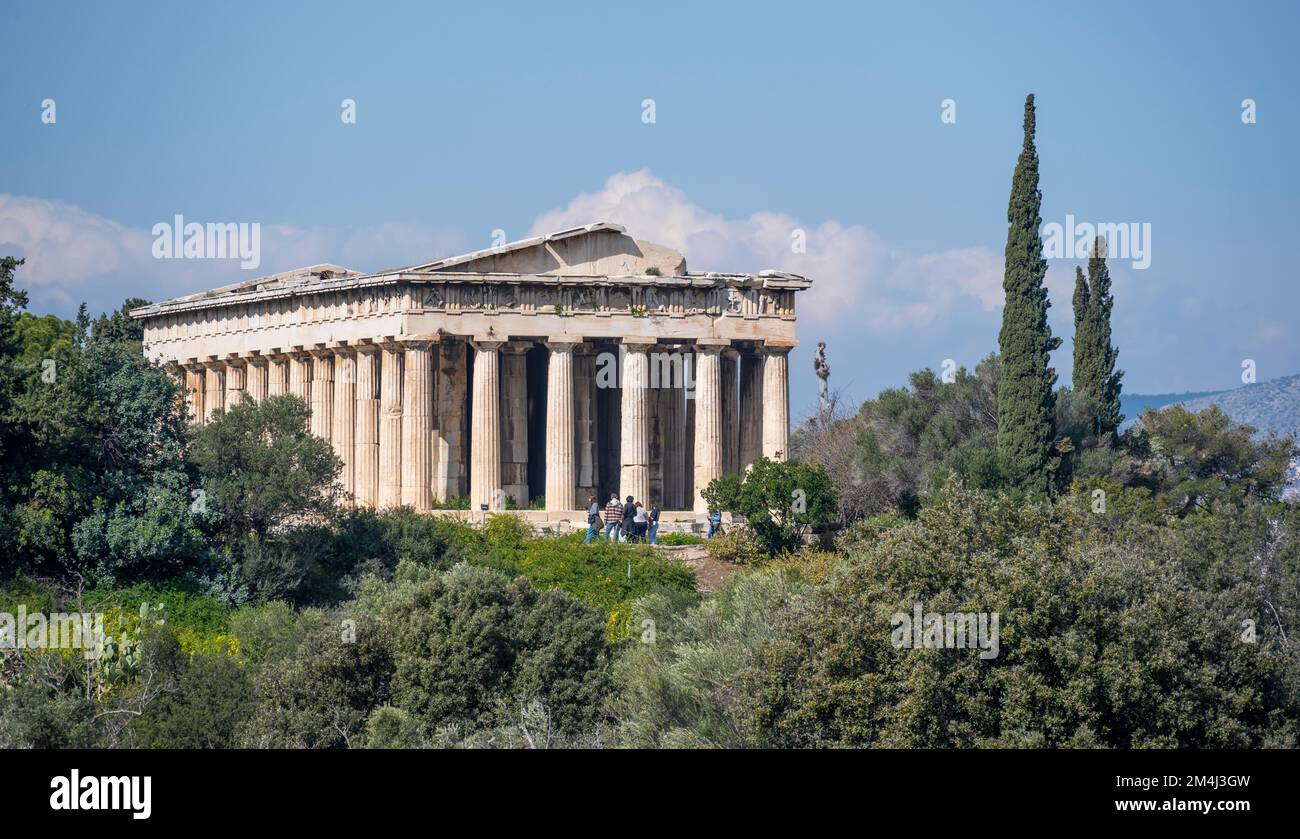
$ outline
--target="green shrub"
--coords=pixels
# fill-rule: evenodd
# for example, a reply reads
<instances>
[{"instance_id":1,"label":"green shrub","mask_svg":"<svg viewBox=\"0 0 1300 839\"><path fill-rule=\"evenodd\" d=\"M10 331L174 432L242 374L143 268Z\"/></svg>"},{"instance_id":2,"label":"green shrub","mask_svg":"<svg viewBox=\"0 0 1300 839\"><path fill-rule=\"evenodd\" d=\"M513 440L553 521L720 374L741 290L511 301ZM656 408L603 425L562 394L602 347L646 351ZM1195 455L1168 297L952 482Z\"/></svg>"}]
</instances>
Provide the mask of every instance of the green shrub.
<instances>
[{"instance_id":1,"label":"green shrub","mask_svg":"<svg viewBox=\"0 0 1300 839\"><path fill-rule=\"evenodd\" d=\"M855 521L837 535L835 547L841 553L851 553L864 550L883 534L893 528L903 524L909 520L899 515L883 513Z\"/></svg>"},{"instance_id":2,"label":"green shrub","mask_svg":"<svg viewBox=\"0 0 1300 839\"><path fill-rule=\"evenodd\" d=\"M305 631L297 615L290 605L277 601L245 606L232 612L229 619L230 633L238 639L241 656L248 661L257 664L280 661L292 654L304 637Z\"/></svg>"},{"instance_id":3,"label":"green shrub","mask_svg":"<svg viewBox=\"0 0 1300 839\"><path fill-rule=\"evenodd\" d=\"M15 615L20 605L24 606L28 613L41 612L46 613L56 611L57 599L54 593L39 583L17 573L11 578L0 584L0 611Z\"/></svg>"},{"instance_id":4,"label":"green shrub","mask_svg":"<svg viewBox=\"0 0 1300 839\"><path fill-rule=\"evenodd\" d=\"M696 583L693 571L681 562L661 555L649 546L612 543L603 540L589 545L582 545L582 534L573 534L529 539L512 551L496 553L484 561L511 573L522 574L541 590L560 589L601 611L606 616L607 636L612 643L631 634L631 604L638 597L657 590L666 590L681 594L694 594Z\"/></svg>"},{"instance_id":5,"label":"green shrub","mask_svg":"<svg viewBox=\"0 0 1300 839\"><path fill-rule=\"evenodd\" d=\"M489 516L484 527L484 534L489 544L496 550L508 550L521 547L533 534L532 526L522 517L508 513L497 513Z\"/></svg>"},{"instance_id":6,"label":"green shrub","mask_svg":"<svg viewBox=\"0 0 1300 839\"><path fill-rule=\"evenodd\" d=\"M762 745L762 735L753 725L754 703L745 683L755 667L756 653L775 635L778 618L810 586L790 576L742 573L730 575L716 595L687 610L658 594L639 599L634 606L637 626L653 627L654 633L624 647L614 668L619 689L612 702L613 715L619 722L618 741L633 747L709 747L738 748Z\"/></svg>"},{"instance_id":7,"label":"green shrub","mask_svg":"<svg viewBox=\"0 0 1300 839\"><path fill-rule=\"evenodd\" d=\"M179 642L164 626L147 629L143 638L146 660L142 669L151 674L149 682L129 685L121 706L129 709L138 694L162 687L155 699L142 704L142 714L130 716L132 744L146 748L214 749L235 747L237 728L251 711L252 691L248 674L238 658L223 651L181 655Z\"/></svg>"},{"instance_id":8,"label":"green shrub","mask_svg":"<svg viewBox=\"0 0 1300 839\"><path fill-rule=\"evenodd\" d=\"M422 748L429 745L429 740L423 733L420 720L401 708L387 705L378 708L372 713L366 725L365 747L379 749L403 749Z\"/></svg>"},{"instance_id":9,"label":"green shrub","mask_svg":"<svg viewBox=\"0 0 1300 839\"><path fill-rule=\"evenodd\" d=\"M705 540L703 537L694 534L674 532L662 533L657 535L657 544L667 546L674 546L695 545L704 544Z\"/></svg>"},{"instance_id":10,"label":"green shrub","mask_svg":"<svg viewBox=\"0 0 1300 839\"><path fill-rule=\"evenodd\" d=\"M66 657L57 652L33 652L26 659L30 666L22 669L10 681L8 673L0 674L0 748L71 749L87 749L97 745L95 720L96 706L86 695L84 680L79 677L82 663L77 657Z\"/></svg>"},{"instance_id":11,"label":"green shrub","mask_svg":"<svg viewBox=\"0 0 1300 839\"><path fill-rule=\"evenodd\" d=\"M593 722L602 698L608 693L603 621L598 612L560 591L538 592L525 578L511 580L493 570L462 565L408 588L398 590L384 611L383 620L390 629L394 668L391 702L421 720L426 731L453 724L474 728L493 725L502 709L523 701L542 701L561 730L580 730Z\"/></svg>"},{"instance_id":12,"label":"green shrub","mask_svg":"<svg viewBox=\"0 0 1300 839\"><path fill-rule=\"evenodd\" d=\"M344 626L339 618L313 611L304 615L305 637L293 654L276 665L259 669L254 679L255 711L239 731L240 744L250 748L342 748L363 740L366 723L375 709L388 703L393 672L392 647L388 630L363 610L355 613L355 627Z\"/></svg>"},{"instance_id":13,"label":"green shrub","mask_svg":"<svg viewBox=\"0 0 1300 839\"><path fill-rule=\"evenodd\" d=\"M827 580L842 557L839 553L807 547L795 553L785 554L764 565L762 569L763 573L790 573L809 583L820 585Z\"/></svg>"},{"instance_id":14,"label":"green shrub","mask_svg":"<svg viewBox=\"0 0 1300 839\"><path fill-rule=\"evenodd\" d=\"M740 565L752 566L760 564L769 558L751 532L743 528L733 528L732 530L720 533L705 541L705 548L710 557L715 559Z\"/></svg>"},{"instance_id":15,"label":"green shrub","mask_svg":"<svg viewBox=\"0 0 1300 839\"><path fill-rule=\"evenodd\" d=\"M217 598L194 586L177 584L141 583L125 588L92 590L84 595L83 602L87 611L104 611L116 607L125 613L138 614L141 605L147 603L153 611L161 604L163 618L177 633L189 631L197 635L212 636L226 634L229 629L229 610Z\"/></svg>"},{"instance_id":16,"label":"green shrub","mask_svg":"<svg viewBox=\"0 0 1300 839\"><path fill-rule=\"evenodd\" d=\"M716 479L702 492L711 510L729 510L744 516L756 539L765 552L773 556L800 548L806 535L812 530L827 526L836 520L838 506L837 492L824 467L793 460L777 460L761 457L754 462L741 480L732 474Z\"/></svg>"}]
</instances>

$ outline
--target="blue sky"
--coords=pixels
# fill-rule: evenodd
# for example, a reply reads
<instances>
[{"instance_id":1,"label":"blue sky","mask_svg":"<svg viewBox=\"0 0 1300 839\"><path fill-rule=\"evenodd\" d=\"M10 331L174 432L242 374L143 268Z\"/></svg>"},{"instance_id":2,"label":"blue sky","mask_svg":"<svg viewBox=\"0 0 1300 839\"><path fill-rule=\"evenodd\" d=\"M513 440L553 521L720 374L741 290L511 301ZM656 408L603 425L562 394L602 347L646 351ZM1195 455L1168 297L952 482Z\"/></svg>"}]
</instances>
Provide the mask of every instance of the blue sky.
<instances>
[{"instance_id":1,"label":"blue sky","mask_svg":"<svg viewBox=\"0 0 1300 839\"><path fill-rule=\"evenodd\" d=\"M1150 268L1115 261L1115 339L1130 392L1206 390L1239 385L1242 359L1255 359L1260 380L1300 372L1296 257L1300 170L1294 150L1300 119L1293 40L1298 14L1292 4L1094 3L1078 9L997 3L855 4L694 3L592 4L221 3L203 5L5 3L8 48L0 88L0 250L29 258L19 275L37 311L70 315L82 299L99 311L133 295L159 299L248 277L235 263L159 262L148 257L150 227L179 213L191 221L260 222L264 231L261 274L318 261L375 270L486 246L498 227L511 239L592 213L611 214L635 235L682 248L692 268L750 271L777 266L813 276L792 369L792 410L798 417L815 398L810 349L827 339L833 382L857 401L947 358L970 366L996 346L1006 205L1026 92L1036 93L1045 220L1151 223ZM1052 328L1066 340L1054 363L1068 382L1072 260L1051 261ZM788 252L793 228L808 231L808 254ZM356 125L339 120L345 97L357 102ZM41 102L55 99L57 123L41 123ZM1256 100L1258 122L1242 124L1244 98ZM956 123L940 122L943 99L956 100ZM655 99L655 124L640 119L645 98Z\"/></svg>"}]
</instances>

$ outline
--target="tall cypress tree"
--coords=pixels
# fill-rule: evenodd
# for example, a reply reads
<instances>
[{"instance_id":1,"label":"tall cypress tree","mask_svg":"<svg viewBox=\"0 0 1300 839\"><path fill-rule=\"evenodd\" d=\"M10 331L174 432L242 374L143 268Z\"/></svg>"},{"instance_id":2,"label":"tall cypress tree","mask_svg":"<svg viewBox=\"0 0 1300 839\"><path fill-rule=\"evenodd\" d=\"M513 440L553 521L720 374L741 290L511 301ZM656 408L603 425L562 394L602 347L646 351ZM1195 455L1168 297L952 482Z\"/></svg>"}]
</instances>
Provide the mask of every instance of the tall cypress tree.
<instances>
[{"instance_id":1,"label":"tall cypress tree","mask_svg":"<svg viewBox=\"0 0 1300 839\"><path fill-rule=\"evenodd\" d=\"M1072 378L1074 391L1078 393L1083 385L1086 374L1083 372L1087 366L1091 344L1089 333L1090 322L1088 318L1090 291L1087 279L1081 266L1076 266L1076 274L1073 301L1074 329L1073 352L1073 373Z\"/></svg>"},{"instance_id":2,"label":"tall cypress tree","mask_svg":"<svg viewBox=\"0 0 1300 839\"><path fill-rule=\"evenodd\" d=\"M997 445L1007 477L1016 485L1030 492L1049 492L1051 484L1050 475L1060 460L1053 458L1053 428L1055 371L1049 366L1051 353L1061 342L1052 336L1046 317L1050 303L1044 283L1046 264L1042 254L1038 157L1036 152L1034 95L1030 94L1025 102L1023 148L1016 165L1010 193L1004 275L1005 305L999 339L1002 367L998 398L999 423Z\"/></svg>"},{"instance_id":3,"label":"tall cypress tree","mask_svg":"<svg viewBox=\"0 0 1300 839\"><path fill-rule=\"evenodd\" d=\"M1093 411L1093 432L1100 434L1114 432L1123 419L1120 409L1121 380L1124 372L1115 369L1119 349L1112 346L1110 321L1113 305L1108 268L1106 264L1106 241L1099 235L1094 242L1088 264L1088 279L1084 281L1081 269L1076 269L1075 316L1075 337L1073 383L1075 393L1087 400Z\"/></svg>"}]
</instances>

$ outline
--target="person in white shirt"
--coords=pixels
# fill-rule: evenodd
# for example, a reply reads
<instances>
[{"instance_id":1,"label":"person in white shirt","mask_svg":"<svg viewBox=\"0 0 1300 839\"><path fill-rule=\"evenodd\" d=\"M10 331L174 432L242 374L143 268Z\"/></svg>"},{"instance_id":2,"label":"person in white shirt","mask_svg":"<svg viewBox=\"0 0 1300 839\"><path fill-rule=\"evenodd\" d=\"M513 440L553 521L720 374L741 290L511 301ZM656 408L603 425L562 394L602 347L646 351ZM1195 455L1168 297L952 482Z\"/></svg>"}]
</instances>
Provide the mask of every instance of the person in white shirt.
<instances>
[{"instance_id":1,"label":"person in white shirt","mask_svg":"<svg viewBox=\"0 0 1300 839\"><path fill-rule=\"evenodd\" d=\"M637 501L635 506L634 525L633 531L634 537L634 541L640 541L644 538L648 528L647 524L648 522L647 514L644 505L641 501Z\"/></svg>"}]
</instances>

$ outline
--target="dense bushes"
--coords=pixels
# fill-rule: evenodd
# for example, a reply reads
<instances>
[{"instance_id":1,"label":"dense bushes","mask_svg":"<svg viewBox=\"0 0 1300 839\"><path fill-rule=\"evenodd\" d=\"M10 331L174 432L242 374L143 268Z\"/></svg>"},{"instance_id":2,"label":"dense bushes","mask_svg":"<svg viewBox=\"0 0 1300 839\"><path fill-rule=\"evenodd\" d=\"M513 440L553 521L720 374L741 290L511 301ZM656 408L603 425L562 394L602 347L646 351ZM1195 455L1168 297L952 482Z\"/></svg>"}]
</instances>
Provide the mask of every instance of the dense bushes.
<instances>
[{"instance_id":1,"label":"dense bushes","mask_svg":"<svg viewBox=\"0 0 1300 839\"><path fill-rule=\"evenodd\" d=\"M782 574L734 574L714 597L686 610L659 594L639 599L636 612L637 624L644 627L639 643L631 643L617 666L618 681L623 690L615 697L613 712L618 721L620 738L633 747L738 747L760 745L763 737L753 724L754 705L747 693L747 681L753 677L757 652L773 638L778 614L795 603L808 586Z\"/></svg>"},{"instance_id":2,"label":"dense bushes","mask_svg":"<svg viewBox=\"0 0 1300 839\"><path fill-rule=\"evenodd\" d=\"M599 741L610 692L610 643L631 634L631 602L653 591L679 605L696 600L692 572L640 545L583 546L577 537L532 538L513 516L500 516L486 532L397 510L382 516L352 513L324 538L319 557L343 551L332 543L374 547L370 560L355 563L347 602L297 611L283 602L233 605L193 585L142 584L126 589L98 589L60 599L46 588L19 577L3 588L3 603L102 612L117 653L91 664L61 652L8 654L0 674L0 721L20 718L5 741L15 746L340 747L363 745L371 734L413 745L557 745Z\"/></svg>"},{"instance_id":3,"label":"dense bushes","mask_svg":"<svg viewBox=\"0 0 1300 839\"><path fill-rule=\"evenodd\" d=\"M363 583L359 599L343 608L338 619L316 615L303 642L273 666L261 666L257 680L258 709L243 736L250 745L324 747L363 745L370 736L384 743L422 745L440 737L456 740L509 722L517 708L538 701L557 732L580 733L599 724L602 699L609 692L605 622L599 613L560 591L539 592L525 578L510 579L490 569L460 564L444 572L403 562L390 583L372 577Z\"/></svg>"},{"instance_id":4,"label":"dense bushes","mask_svg":"<svg viewBox=\"0 0 1300 839\"><path fill-rule=\"evenodd\" d=\"M890 530L865 551L846 560L824 586L784 616L777 640L763 650L752 685L757 699L756 721L775 746L1015 746L1230 747L1296 744L1297 728L1296 662L1278 633L1258 623L1266 614L1261 589L1294 587L1295 563L1271 584L1229 549L1203 554L1206 523L1152 529L1139 525L1102 539L1084 499L1064 502L1057 509L1013 504L949 486L916 522ZM997 657L985 661L975 649L895 649L891 615L911 612L917 602L928 612L998 612L1001 626ZM1228 510L1209 531L1241 528L1240 511ZM1248 643L1241 636L1243 619L1256 620L1258 636ZM1294 513L1283 515L1293 534L1300 535Z\"/></svg>"}]
</instances>

